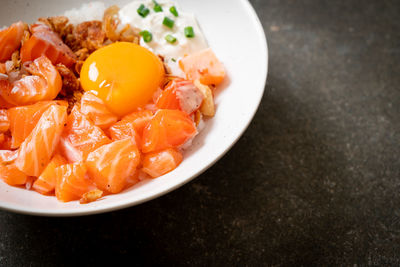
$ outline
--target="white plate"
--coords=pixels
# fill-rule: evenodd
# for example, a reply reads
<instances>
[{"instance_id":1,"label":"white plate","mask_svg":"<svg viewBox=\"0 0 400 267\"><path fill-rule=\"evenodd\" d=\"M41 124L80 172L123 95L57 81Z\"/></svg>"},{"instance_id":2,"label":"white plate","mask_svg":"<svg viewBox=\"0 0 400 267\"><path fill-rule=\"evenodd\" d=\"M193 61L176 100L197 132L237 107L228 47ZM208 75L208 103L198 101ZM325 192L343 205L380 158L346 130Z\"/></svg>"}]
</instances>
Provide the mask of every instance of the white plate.
<instances>
[{"instance_id":1,"label":"white plate","mask_svg":"<svg viewBox=\"0 0 400 267\"><path fill-rule=\"evenodd\" d=\"M221 0L217 1L177 0L182 9L195 14L210 46L225 66L227 70L228 77L218 91L216 98L217 109L216 116L207 122L204 130L197 136L191 149L186 152L184 160L180 166L172 172L159 178L143 182L119 194L108 196L101 200L88 204L82 205L77 202L62 203L57 201L55 197L46 197L35 192L9 186L0 180L0 208L27 214L54 216L70 216L94 214L123 208L139 204L167 193L183 185L202 173L224 155L240 137L248 126L258 107L264 91L267 73L268 52L266 40L262 26L248 0ZM80 6L83 1L79 0L58 1L50 0L17 0L3 2L0 14L0 25L8 25L18 20L33 22L39 17L61 14L66 10ZM120 6L130 1L120 0L111 2Z\"/></svg>"}]
</instances>

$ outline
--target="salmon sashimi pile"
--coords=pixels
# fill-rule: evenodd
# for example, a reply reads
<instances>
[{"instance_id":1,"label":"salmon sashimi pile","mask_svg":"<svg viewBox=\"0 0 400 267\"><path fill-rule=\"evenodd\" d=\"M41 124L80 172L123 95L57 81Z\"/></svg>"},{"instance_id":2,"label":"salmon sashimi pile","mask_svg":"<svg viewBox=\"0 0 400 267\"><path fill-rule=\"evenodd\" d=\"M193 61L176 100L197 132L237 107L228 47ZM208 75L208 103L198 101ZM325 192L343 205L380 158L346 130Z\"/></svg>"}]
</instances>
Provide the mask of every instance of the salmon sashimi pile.
<instances>
[{"instance_id":1,"label":"salmon sashimi pile","mask_svg":"<svg viewBox=\"0 0 400 267\"><path fill-rule=\"evenodd\" d=\"M210 48L202 49L173 60L179 72L172 71L165 56L141 44L151 42L145 33L150 33L149 29L140 29L130 24L122 25L118 15L119 8L114 6L105 10L103 20L92 20L73 24L64 16L41 18L34 24L29 25L20 21L0 31L0 179L9 185L35 191L43 195L54 196L60 201L65 202L78 200L82 203L89 203L107 195L119 193L144 179L157 178L177 168L183 159L182 152L198 133L202 120L214 116L215 110L213 92L215 87L223 81L225 74L224 67ZM193 28L188 35L185 29L187 41L194 37ZM179 46L179 42L165 44Z\"/></svg>"}]
</instances>

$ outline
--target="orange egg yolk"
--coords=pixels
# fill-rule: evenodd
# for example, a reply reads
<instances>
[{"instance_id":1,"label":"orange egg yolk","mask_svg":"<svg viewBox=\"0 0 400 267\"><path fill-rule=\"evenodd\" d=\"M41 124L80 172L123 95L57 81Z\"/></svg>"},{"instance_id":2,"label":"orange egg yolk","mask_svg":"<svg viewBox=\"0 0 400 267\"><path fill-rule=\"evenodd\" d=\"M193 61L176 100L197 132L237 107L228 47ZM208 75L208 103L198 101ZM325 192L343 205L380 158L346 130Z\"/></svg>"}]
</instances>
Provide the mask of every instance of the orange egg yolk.
<instances>
[{"instance_id":1,"label":"orange egg yolk","mask_svg":"<svg viewBox=\"0 0 400 267\"><path fill-rule=\"evenodd\" d=\"M99 49L90 55L84 63L82 67L80 76L82 88L86 91L93 91L97 92L97 96L103 100L111 111L120 116L125 115L148 103L151 100L154 93L161 84L165 75L163 63L157 56L145 48L132 43L122 42L118 42Z\"/></svg>"}]
</instances>

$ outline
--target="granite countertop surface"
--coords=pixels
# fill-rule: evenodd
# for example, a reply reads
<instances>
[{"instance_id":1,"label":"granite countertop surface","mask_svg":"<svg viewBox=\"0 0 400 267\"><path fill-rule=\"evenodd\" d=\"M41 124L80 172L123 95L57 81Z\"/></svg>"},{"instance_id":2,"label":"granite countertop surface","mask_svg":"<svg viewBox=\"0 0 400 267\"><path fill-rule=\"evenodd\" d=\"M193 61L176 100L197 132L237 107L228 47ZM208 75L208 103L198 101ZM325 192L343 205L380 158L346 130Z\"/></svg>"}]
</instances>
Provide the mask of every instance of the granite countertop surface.
<instances>
[{"instance_id":1,"label":"granite countertop surface","mask_svg":"<svg viewBox=\"0 0 400 267\"><path fill-rule=\"evenodd\" d=\"M121 263L152 265L227 266L400 266L400 2L395 0L346 0L340 1L318 0L251 0L267 34L270 56L268 81L263 99L255 118L242 138L218 163L192 182L162 197L135 207L100 215L72 218L51 218L27 216L0 211L0 266L62 266L82 264L86 266Z\"/></svg>"}]
</instances>

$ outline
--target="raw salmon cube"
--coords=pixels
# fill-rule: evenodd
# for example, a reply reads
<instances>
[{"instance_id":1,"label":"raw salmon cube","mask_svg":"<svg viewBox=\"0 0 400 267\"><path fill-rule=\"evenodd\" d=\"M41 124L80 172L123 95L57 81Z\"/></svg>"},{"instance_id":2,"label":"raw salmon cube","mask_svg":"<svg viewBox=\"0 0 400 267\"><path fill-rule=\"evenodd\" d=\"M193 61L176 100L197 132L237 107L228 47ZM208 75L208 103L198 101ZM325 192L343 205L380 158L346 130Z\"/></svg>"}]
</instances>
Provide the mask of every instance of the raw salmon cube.
<instances>
[{"instance_id":1,"label":"raw salmon cube","mask_svg":"<svg viewBox=\"0 0 400 267\"><path fill-rule=\"evenodd\" d=\"M32 105L22 106L11 108L8 111L10 123L10 129L12 137L12 148L18 148L25 139L31 132L34 128L44 112L52 105L61 105L67 107L68 103L65 101L42 101L36 103Z\"/></svg>"},{"instance_id":2,"label":"raw salmon cube","mask_svg":"<svg viewBox=\"0 0 400 267\"><path fill-rule=\"evenodd\" d=\"M71 67L76 61L76 56L73 52L68 46L64 44L61 38L46 25L42 24L33 24L31 28L32 35L29 40L24 43L21 49L21 58L22 62L32 61L39 57L44 55L49 58L54 65L61 63L67 67Z\"/></svg>"},{"instance_id":3,"label":"raw salmon cube","mask_svg":"<svg viewBox=\"0 0 400 267\"><path fill-rule=\"evenodd\" d=\"M109 127L113 124L117 122L118 117L109 110L106 106L102 99L98 97L91 92L85 92L81 99L81 112L85 115L89 117L95 125L103 129L107 129Z\"/></svg>"},{"instance_id":4,"label":"raw salmon cube","mask_svg":"<svg viewBox=\"0 0 400 267\"><path fill-rule=\"evenodd\" d=\"M181 163L183 158L181 153L178 150L169 148L165 150L157 152L147 153L149 154L144 155L143 162L143 166L142 170L154 178L161 176L173 170Z\"/></svg>"},{"instance_id":5,"label":"raw salmon cube","mask_svg":"<svg viewBox=\"0 0 400 267\"><path fill-rule=\"evenodd\" d=\"M90 153L87 158L86 164L89 174L99 189L112 193L119 193L127 184L128 179L135 175L136 168L140 162L140 153L136 145L134 145L131 139L123 139L103 146Z\"/></svg>"},{"instance_id":6,"label":"raw salmon cube","mask_svg":"<svg viewBox=\"0 0 400 267\"><path fill-rule=\"evenodd\" d=\"M11 25L11 26L5 29L0 31L0 62L5 62L5 61L10 59L13 53L20 47L25 27L25 26L21 21Z\"/></svg>"},{"instance_id":7,"label":"raw salmon cube","mask_svg":"<svg viewBox=\"0 0 400 267\"><path fill-rule=\"evenodd\" d=\"M57 154L56 153L50 162L38 178L33 184L32 188L36 191L42 194L48 194L52 192L55 188L56 182L56 168L67 163L66 159L61 156L62 155Z\"/></svg>"},{"instance_id":8,"label":"raw salmon cube","mask_svg":"<svg viewBox=\"0 0 400 267\"><path fill-rule=\"evenodd\" d=\"M8 184L13 186L18 185L22 185L26 183L28 179L28 176L22 172L15 166L14 162L18 155L18 151L4 150L0 150L0 178L5 182Z\"/></svg>"},{"instance_id":9,"label":"raw salmon cube","mask_svg":"<svg viewBox=\"0 0 400 267\"><path fill-rule=\"evenodd\" d=\"M58 71L52 64L50 60L44 56L43 56L36 59L25 68L33 75L28 75L24 76L18 80L13 82L4 79L0 80L0 94L5 101L14 105L24 105L33 104L39 101L52 100L56 98L62 87L62 79Z\"/></svg>"},{"instance_id":10,"label":"raw salmon cube","mask_svg":"<svg viewBox=\"0 0 400 267\"><path fill-rule=\"evenodd\" d=\"M15 162L17 168L29 176L34 176L38 177L46 167L50 161L56 148L58 145L62 131L63 131L67 116L67 107L56 105L51 105L43 114L35 127L30 134L21 145L18 156Z\"/></svg>"},{"instance_id":11,"label":"raw salmon cube","mask_svg":"<svg viewBox=\"0 0 400 267\"><path fill-rule=\"evenodd\" d=\"M6 109L0 109L0 133L3 133L9 130L10 125L10 121L8 113Z\"/></svg>"},{"instance_id":12,"label":"raw salmon cube","mask_svg":"<svg viewBox=\"0 0 400 267\"><path fill-rule=\"evenodd\" d=\"M193 81L199 79L202 84L209 85L216 85L220 84L223 80L225 76L225 71L224 67L210 48L203 50L187 56L181 59L179 62L180 67L186 75L186 79Z\"/></svg>"},{"instance_id":13,"label":"raw salmon cube","mask_svg":"<svg viewBox=\"0 0 400 267\"><path fill-rule=\"evenodd\" d=\"M175 148L182 145L197 134L197 130L195 124L187 114L178 110L158 110L143 132L142 148L142 152L146 153L156 151L163 150L167 148Z\"/></svg>"},{"instance_id":14,"label":"raw salmon cube","mask_svg":"<svg viewBox=\"0 0 400 267\"><path fill-rule=\"evenodd\" d=\"M192 82L185 80L180 79L176 79L169 82L165 89L161 93L156 102L157 108L162 109L178 109L188 114L191 114L200 108L204 97L202 93Z\"/></svg>"},{"instance_id":15,"label":"raw salmon cube","mask_svg":"<svg viewBox=\"0 0 400 267\"><path fill-rule=\"evenodd\" d=\"M96 188L91 180L86 176L87 170L83 163L76 163L70 164L62 165L56 168L56 181L55 194L58 200L65 202L81 199L84 194Z\"/></svg>"},{"instance_id":16,"label":"raw salmon cube","mask_svg":"<svg viewBox=\"0 0 400 267\"><path fill-rule=\"evenodd\" d=\"M144 110L140 111L136 111L126 116L120 121L116 123L107 130L112 140L120 140L130 138L135 141L136 144L139 145L141 144L141 139L143 130L147 125L150 121L153 116L152 112L148 110Z\"/></svg>"},{"instance_id":17,"label":"raw salmon cube","mask_svg":"<svg viewBox=\"0 0 400 267\"><path fill-rule=\"evenodd\" d=\"M64 157L70 162L77 162L82 161L86 158L88 154L103 145L112 142L99 127L98 127L83 114L79 110L75 105L72 111L67 120L67 124L62 135L60 142L60 149Z\"/></svg>"}]
</instances>

